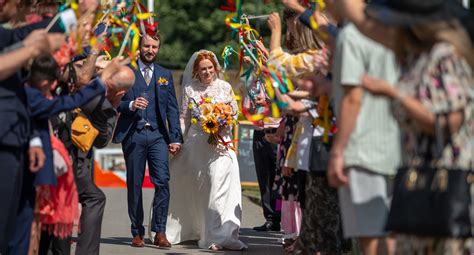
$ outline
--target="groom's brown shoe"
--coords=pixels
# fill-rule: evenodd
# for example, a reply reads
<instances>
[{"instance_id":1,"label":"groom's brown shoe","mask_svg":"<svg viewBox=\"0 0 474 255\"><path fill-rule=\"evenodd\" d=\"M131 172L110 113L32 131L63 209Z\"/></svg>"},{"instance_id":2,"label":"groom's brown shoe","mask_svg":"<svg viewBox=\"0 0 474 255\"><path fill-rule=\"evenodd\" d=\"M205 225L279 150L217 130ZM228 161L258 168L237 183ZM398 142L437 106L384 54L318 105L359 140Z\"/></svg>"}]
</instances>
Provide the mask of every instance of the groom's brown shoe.
<instances>
[{"instance_id":1,"label":"groom's brown shoe","mask_svg":"<svg viewBox=\"0 0 474 255\"><path fill-rule=\"evenodd\" d=\"M134 247L144 247L144 240L142 236L138 235L136 236L132 239L132 243L131 246Z\"/></svg>"},{"instance_id":2,"label":"groom's brown shoe","mask_svg":"<svg viewBox=\"0 0 474 255\"><path fill-rule=\"evenodd\" d=\"M155 236L154 241L154 245L161 247L171 247L171 243L167 240L166 235L165 233L157 233Z\"/></svg>"}]
</instances>

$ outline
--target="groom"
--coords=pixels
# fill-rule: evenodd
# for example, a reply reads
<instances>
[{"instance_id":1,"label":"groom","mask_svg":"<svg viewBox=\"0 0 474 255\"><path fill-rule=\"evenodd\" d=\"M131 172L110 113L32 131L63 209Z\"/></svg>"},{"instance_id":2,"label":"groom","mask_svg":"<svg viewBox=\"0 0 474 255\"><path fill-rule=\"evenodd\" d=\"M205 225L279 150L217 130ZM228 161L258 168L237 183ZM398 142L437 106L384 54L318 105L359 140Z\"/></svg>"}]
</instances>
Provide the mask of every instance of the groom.
<instances>
[{"instance_id":1,"label":"groom","mask_svg":"<svg viewBox=\"0 0 474 255\"><path fill-rule=\"evenodd\" d=\"M155 63L160 46L160 35L157 33L153 35L144 35L140 42L138 68L135 72L135 84L123 98L118 110L120 114L113 141L117 144L121 142L127 169L127 189L128 211L131 222L132 246L137 247L143 247L145 230L143 224L144 216L142 198L142 186L146 162L148 162L149 173L155 189L151 230L157 233L154 240L154 244L160 247L170 247L171 245L166 237L165 232L169 203L169 186L168 151L174 155L179 152L182 141L182 135L180 127L178 106L171 72Z\"/></svg>"}]
</instances>

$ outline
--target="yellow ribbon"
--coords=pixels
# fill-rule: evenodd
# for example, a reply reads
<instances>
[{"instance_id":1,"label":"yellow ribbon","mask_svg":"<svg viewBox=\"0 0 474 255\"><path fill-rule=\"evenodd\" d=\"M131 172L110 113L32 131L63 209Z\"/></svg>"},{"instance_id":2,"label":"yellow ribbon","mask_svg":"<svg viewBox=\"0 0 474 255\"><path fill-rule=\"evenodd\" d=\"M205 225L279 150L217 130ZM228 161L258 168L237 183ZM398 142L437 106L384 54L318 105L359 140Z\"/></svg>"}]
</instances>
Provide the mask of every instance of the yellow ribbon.
<instances>
[{"instance_id":1,"label":"yellow ribbon","mask_svg":"<svg viewBox=\"0 0 474 255\"><path fill-rule=\"evenodd\" d=\"M152 13L137 13L135 16L138 18L136 19L142 20L149 19L149 18L154 16L154 14Z\"/></svg>"},{"instance_id":2,"label":"yellow ribbon","mask_svg":"<svg viewBox=\"0 0 474 255\"><path fill-rule=\"evenodd\" d=\"M131 63L134 68L137 68L136 59L136 53L138 49L139 43L139 31L137 26L136 26L134 22L132 25L132 30L134 33L133 40L132 38L131 54L131 58L132 62Z\"/></svg>"}]
</instances>

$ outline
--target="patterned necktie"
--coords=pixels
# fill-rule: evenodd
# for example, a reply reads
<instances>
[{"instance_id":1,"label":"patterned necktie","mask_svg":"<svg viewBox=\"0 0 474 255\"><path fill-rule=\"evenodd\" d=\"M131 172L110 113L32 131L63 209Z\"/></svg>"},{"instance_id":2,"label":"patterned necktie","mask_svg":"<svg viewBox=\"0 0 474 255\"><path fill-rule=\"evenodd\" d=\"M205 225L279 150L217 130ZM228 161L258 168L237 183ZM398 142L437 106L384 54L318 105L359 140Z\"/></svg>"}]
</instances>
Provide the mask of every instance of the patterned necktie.
<instances>
[{"instance_id":1,"label":"patterned necktie","mask_svg":"<svg viewBox=\"0 0 474 255\"><path fill-rule=\"evenodd\" d=\"M148 86L151 80L151 68L148 66L147 65L144 69L144 79L147 85Z\"/></svg>"}]
</instances>

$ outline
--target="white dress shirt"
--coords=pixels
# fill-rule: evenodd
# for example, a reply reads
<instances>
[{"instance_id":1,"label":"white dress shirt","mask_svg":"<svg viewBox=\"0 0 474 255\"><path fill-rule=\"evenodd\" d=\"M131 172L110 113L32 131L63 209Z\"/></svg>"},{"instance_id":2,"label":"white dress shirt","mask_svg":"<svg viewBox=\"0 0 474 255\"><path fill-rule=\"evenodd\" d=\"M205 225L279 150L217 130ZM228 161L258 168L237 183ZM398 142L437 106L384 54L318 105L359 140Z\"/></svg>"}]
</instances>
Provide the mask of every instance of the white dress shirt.
<instances>
[{"instance_id":1,"label":"white dress shirt","mask_svg":"<svg viewBox=\"0 0 474 255\"><path fill-rule=\"evenodd\" d=\"M146 70L145 69L147 66L147 65L142 62L140 58L137 62L138 62L138 66L141 73L143 77L144 78L145 78L145 74ZM132 111L133 111L137 110L133 107L134 100L132 100L129 105L129 109ZM150 74L152 77L154 70L154 64L150 64L152 65L148 66L151 69L151 74Z\"/></svg>"},{"instance_id":2,"label":"white dress shirt","mask_svg":"<svg viewBox=\"0 0 474 255\"><path fill-rule=\"evenodd\" d=\"M138 66L143 77L144 78L145 78L145 74L146 70L145 69L147 66L147 65L142 62L140 58L137 62L138 62ZM129 109L132 111L133 111L137 110L133 107L134 100L132 100L129 105ZM150 64L152 65L148 66L151 69L150 77L151 75L151 78L154 72L154 64ZM170 143L173 144L181 145L181 143ZM150 70L148 70L149 71L150 73Z\"/></svg>"}]
</instances>

